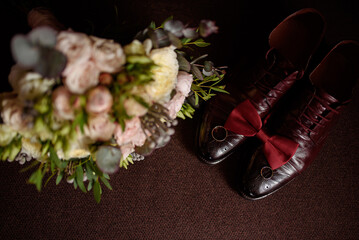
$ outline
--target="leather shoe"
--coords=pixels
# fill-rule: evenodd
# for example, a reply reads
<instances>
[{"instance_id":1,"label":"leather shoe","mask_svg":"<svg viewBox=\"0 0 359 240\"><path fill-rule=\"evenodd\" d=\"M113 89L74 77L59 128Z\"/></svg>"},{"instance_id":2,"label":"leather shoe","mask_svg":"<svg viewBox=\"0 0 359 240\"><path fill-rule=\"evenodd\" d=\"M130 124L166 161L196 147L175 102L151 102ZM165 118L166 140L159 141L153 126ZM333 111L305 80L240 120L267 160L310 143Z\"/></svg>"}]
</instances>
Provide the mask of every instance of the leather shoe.
<instances>
[{"instance_id":1,"label":"leather shoe","mask_svg":"<svg viewBox=\"0 0 359 240\"><path fill-rule=\"evenodd\" d=\"M245 198L254 200L263 198L273 193L288 183L305 170L315 158L321 149L328 134L345 106L350 101L353 89L359 77L359 43L352 41L343 41L336 45L326 56L310 75L307 84L302 85L299 94L295 94L293 101L287 108L279 109L271 116L263 130L269 135L279 135L292 141L296 142L298 146L293 156L285 163L279 164L277 159L273 159L274 163L267 160L272 156L264 151L264 144L257 148L249 161L245 173L240 177L239 192Z\"/></svg>"},{"instance_id":2,"label":"leather shoe","mask_svg":"<svg viewBox=\"0 0 359 240\"><path fill-rule=\"evenodd\" d=\"M270 49L267 53L265 59L265 63L261 70L253 78L250 85L240 90L239 94L219 94L207 103L199 126L197 130L196 151L199 158L206 163L211 164L216 164L222 161L234 152L234 151L248 137L228 130L224 126L229 115L238 104L248 99L254 107L257 113L262 120L268 115L274 106L293 84L298 79L302 77L311 56L319 44L323 36L325 28L325 22L320 13L313 9L302 9L286 18L273 30L269 36L269 43Z\"/></svg>"}]
</instances>

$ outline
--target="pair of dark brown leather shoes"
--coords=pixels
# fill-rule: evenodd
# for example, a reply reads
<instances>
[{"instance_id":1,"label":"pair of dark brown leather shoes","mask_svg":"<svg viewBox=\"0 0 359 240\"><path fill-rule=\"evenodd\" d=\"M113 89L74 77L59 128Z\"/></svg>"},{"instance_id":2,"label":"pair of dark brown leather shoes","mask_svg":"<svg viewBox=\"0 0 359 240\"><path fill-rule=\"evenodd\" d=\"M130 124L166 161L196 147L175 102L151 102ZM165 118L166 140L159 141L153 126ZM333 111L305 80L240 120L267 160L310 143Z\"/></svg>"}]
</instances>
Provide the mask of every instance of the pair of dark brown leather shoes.
<instances>
[{"instance_id":1,"label":"pair of dark brown leather shoes","mask_svg":"<svg viewBox=\"0 0 359 240\"><path fill-rule=\"evenodd\" d=\"M318 12L312 9L304 9L293 14L287 18L274 29L269 38L271 49L267 55L268 65L264 70L265 74L239 95L220 95L207 105L198 133L197 152L199 157L205 162L211 164L219 163L235 151L248 137L256 137L262 142L249 159L238 159L246 162L247 168L240 177L239 191L242 196L248 199L260 199L274 192L292 180L306 168L317 155L337 117L351 98L351 94L359 74L359 44L353 41L344 41L335 46L307 79L302 79L302 83L290 97L285 95L297 79L301 78L309 60L322 38L325 26L324 20ZM286 101L285 107L277 108L272 115L272 110L280 99Z\"/></svg>"},{"instance_id":2,"label":"pair of dark brown leather shoes","mask_svg":"<svg viewBox=\"0 0 359 240\"><path fill-rule=\"evenodd\" d=\"M254 75L250 85L246 86L237 93L231 92L231 95L221 94L217 95L214 99L209 101L204 111L197 135L197 154L200 159L209 164L216 164L227 158L230 155L248 138L244 135L235 133L224 128L225 123L232 110L240 103L248 99L252 103L262 120L266 118L274 106L294 83L302 77L310 59L323 37L325 29L325 22L320 13L313 9L303 9L291 15L281 22L271 33L269 37L269 43L270 49L266 55L264 65L260 72Z\"/></svg>"}]
</instances>

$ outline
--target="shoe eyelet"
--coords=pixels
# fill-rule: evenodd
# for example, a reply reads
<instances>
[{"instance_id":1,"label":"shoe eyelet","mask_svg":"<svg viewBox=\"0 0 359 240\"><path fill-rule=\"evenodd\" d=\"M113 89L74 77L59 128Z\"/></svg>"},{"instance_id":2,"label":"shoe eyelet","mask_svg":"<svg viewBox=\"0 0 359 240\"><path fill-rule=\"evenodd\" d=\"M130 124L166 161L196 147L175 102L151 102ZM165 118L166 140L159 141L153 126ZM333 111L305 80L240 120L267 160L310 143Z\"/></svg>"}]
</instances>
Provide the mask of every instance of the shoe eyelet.
<instances>
[{"instance_id":1,"label":"shoe eyelet","mask_svg":"<svg viewBox=\"0 0 359 240\"><path fill-rule=\"evenodd\" d=\"M261 172L261 176L265 179L271 179L273 175L273 171L271 167L267 166L266 166L262 168L260 174Z\"/></svg>"},{"instance_id":2,"label":"shoe eyelet","mask_svg":"<svg viewBox=\"0 0 359 240\"><path fill-rule=\"evenodd\" d=\"M212 137L215 141L220 142L224 141L227 137L228 136L228 132L227 129L226 129L222 126L217 126L213 128L211 132L212 136Z\"/></svg>"}]
</instances>

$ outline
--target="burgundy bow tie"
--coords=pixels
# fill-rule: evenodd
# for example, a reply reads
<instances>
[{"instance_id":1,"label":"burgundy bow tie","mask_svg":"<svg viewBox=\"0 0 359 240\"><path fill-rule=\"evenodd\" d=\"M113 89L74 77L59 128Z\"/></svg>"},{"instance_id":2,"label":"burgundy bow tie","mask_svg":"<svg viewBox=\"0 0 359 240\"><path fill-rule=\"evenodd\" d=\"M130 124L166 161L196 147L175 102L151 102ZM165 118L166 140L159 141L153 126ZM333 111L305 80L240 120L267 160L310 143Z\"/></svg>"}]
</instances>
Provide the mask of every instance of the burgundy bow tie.
<instances>
[{"instance_id":1,"label":"burgundy bow tie","mask_svg":"<svg viewBox=\"0 0 359 240\"><path fill-rule=\"evenodd\" d=\"M244 136L249 137L255 136L261 140L264 144L263 150L269 164L273 170L278 168L283 165L290 160L295 153L299 145L299 144L295 142L288 138L276 135L272 136L268 136L262 129L262 121L260 117L255 108L249 100L247 100L236 106L236 107L230 114L226 122L224 127L228 130Z\"/></svg>"}]
</instances>

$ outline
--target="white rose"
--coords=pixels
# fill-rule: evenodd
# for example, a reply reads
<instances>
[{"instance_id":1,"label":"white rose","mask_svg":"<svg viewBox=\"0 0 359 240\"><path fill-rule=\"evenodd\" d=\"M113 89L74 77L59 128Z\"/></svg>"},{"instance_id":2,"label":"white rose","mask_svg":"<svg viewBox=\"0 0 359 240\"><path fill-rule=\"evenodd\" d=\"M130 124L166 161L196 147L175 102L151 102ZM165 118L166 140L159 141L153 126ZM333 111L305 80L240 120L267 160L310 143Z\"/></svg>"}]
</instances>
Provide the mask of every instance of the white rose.
<instances>
[{"instance_id":1,"label":"white rose","mask_svg":"<svg viewBox=\"0 0 359 240\"><path fill-rule=\"evenodd\" d=\"M177 77L179 65L178 66L177 56L174 50L176 48L172 46L168 47L155 49L150 52L150 57L158 67L152 71L154 81L144 86L146 92L154 102L166 102L170 97L170 95L176 84Z\"/></svg>"},{"instance_id":2,"label":"white rose","mask_svg":"<svg viewBox=\"0 0 359 240\"><path fill-rule=\"evenodd\" d=\"M70 65L76 62L77 63L82 63L87 61L90 59L92 52L92 48L91 41L87 35L82 33L78 33L69 31L63 31L58 34L57 38L56 49L60 51L66 55L68 61L68 65Z\"/></svg>"},{"instance_id":3,"label":"white rose","mask_svg":"<svg viewBox=\"0 0 359 240\"><path fill-rule=\"evenodd\" d=\"M64 76L66 77L64 81L64 83L72 93L78 94L82 94L87 90L92 87L96 86L99 82L99 76L100 72L92 61L88 61L86 62L77 64L73 64L68 67L66 72L64 72Z\"/></svg>"},{"instance_id":4,"label":"white rose","mask_svg":"<svg viewBox=\"0 0 359 240\"><path fill-rule=\"evenodd\" d=\"M90 38L94 41L93 46L92 55L96 65L99 70L105 72L113 73L118 72L125 63L126 57L122 48L120 44L116 43L112 40L104 39L91 36Z\"/></svg>"},{"instance_id":5,"label":"white rose","mask_svg":"<svg viewBox=\"0 0 359 240\"><path fill-rule=\"evenodd\" d=\"M91 139L95 141L107 141L111 139L115 129L116 125L112 122L110 120L107 114L103 114L95 116L89 118L87 126L85 128L85 135L89 137Z\"/></svg>"}]
</instances>

